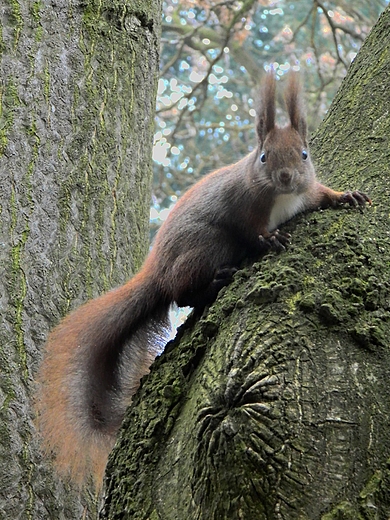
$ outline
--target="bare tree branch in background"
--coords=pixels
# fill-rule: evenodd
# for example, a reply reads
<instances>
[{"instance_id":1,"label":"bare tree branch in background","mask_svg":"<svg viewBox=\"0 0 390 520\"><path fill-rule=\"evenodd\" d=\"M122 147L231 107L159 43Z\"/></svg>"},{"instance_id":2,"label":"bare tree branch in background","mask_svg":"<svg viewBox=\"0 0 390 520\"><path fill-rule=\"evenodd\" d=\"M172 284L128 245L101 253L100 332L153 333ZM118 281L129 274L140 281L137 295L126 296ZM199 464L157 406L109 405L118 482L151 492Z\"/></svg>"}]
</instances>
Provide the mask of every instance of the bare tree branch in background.
<instances>
[{"instance_id":1,"label":"bare tree branch in background","mask_svg":"<svg viewBox=\"0 0 390 520\"><path fill-rule=\"evenodd\" d=\"M206 172L238 159L249 151L253 143L253 134L249 129L253 123L256 92L260 76L272 65L280 79L291 69L304 71L309 127L314 130L326 112L349 65L378 16L387 4L387 0L375 0L369 3L361 0L351 4L345 1L329 2L322 0L301 0L294 2L273 2L269 0L226 1L204 0L165 0L164 5L161 75L157 107L157 127L155 137L155 154L154 215L157 226L159 221L159 211L170 206L187 186L193 183Z\"/></svg>"}]
</instances>

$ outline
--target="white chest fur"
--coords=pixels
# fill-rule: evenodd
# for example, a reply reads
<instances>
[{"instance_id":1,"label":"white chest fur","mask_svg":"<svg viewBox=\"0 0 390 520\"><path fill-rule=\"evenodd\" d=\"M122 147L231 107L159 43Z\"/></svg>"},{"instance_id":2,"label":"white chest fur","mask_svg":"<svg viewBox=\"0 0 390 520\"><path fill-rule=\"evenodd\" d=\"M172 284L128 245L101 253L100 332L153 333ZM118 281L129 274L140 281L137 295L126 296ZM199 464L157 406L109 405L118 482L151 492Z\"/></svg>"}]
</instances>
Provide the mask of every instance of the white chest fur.
<instances>
[{"instance_id":1,"label":"white chest fur","mask_svg":"<svg viewBox=\"0 0 390 520\"><path fill-rule=\"evenodd\" d=\"M269 232L274 230L282 223L288 220L301 211L305 208L305 194L281 194L276 197L275 202L271 211L269 222L267 228Z\"/></svg>"}]
</instances>

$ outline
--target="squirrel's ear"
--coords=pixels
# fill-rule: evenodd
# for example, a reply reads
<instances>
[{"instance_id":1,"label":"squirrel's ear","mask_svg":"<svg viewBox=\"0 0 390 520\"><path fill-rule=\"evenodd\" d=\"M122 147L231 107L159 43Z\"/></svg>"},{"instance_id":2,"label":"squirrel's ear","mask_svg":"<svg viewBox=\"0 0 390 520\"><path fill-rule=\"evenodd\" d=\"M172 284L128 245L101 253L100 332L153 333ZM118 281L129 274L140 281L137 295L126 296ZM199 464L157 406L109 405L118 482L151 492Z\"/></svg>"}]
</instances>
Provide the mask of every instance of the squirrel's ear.
<instances>
[{"instance_id":1,"label":"squirrel's ear","mask_svg":"<svg viewBox=\"0 0 390 520\"><path fill-rule=\"evenodd\" d=\"M291 127L298 131L304 141L307 142L307 127L305 111L303 107L302 90L300 82L297 73L291 72L289 75L288 82L286 87L284 96L287 110L290 121Z\"/></svg>"},{"instance_id":2,"label":"squirrel's ear","mask_svg":"<svg viewBox=\"0 0 390 520\"><path fill-rule=\"evenodd\" d=\"M261 89L261 97L257 111L256 128L258 137L261 144L263 143L267 135L275 126L275 88L276 82L274 73L270 71L267 75Z\"/></svg>"}]
</instances>

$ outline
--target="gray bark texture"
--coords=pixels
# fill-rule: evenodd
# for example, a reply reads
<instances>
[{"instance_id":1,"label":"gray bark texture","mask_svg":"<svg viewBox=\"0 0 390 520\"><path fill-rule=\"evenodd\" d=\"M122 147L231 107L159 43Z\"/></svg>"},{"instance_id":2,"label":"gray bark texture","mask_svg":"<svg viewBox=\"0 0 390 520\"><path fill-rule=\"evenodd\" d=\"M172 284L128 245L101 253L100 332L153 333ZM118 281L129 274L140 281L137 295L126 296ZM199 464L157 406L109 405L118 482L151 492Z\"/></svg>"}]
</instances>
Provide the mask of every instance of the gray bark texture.
<instances>
[{"instance_id":1,"label":"gray bark texture","mask_svg":"<svg viewBox=\"0 0 390 520\"><path fill-rule=\"evenodd\" d=\"M119 442L110 457L106 479L105 502L101 519L163 520L386 519L390 518L390 432L389 423L390 401L390 238L389 234L390 94L390 8L386 8L351 67L327 117L315 137L312 148L320 179L335 189L359 189L371 195L374 204L364 210L344 207L300 215L282 228L292 234L292 245L282 254L271 253L237 273L231 286L221 292L216 303L198 320L191 318L151 369L126 416Z\"/></svg>"},{"instance_id":2,"label":"gray bark texture","mask_svg":"<svg viewBox=\"0 0 390 520\"><path fill-rule=\"evenodd\" d=\"M4 0L0 11L1 47L0 106L0 464L0 519L67 519L96 517L96 497L86 494L81 497L55 476L47 459L42 455L34 427L31 398L34 388L33 379L40 361L47 332L70 310L89 298L122 283L138 269L148 248L152 140L159 57L159 44L162 3L156 0L42 1Z\"/></svg>"}]
</instances>

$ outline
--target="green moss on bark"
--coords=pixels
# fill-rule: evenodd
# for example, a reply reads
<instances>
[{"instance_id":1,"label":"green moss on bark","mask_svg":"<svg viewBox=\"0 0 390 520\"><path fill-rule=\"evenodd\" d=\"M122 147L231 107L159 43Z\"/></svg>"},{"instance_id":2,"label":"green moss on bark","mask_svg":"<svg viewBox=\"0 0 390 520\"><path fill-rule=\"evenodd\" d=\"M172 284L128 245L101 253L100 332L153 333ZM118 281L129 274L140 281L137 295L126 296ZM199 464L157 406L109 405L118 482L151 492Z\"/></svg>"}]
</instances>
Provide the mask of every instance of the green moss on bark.
<instances>
[{"instance_id":1,"label":"green moss on bark","mask_svg":"<svg viewBox=\"0 0 390 520\"><path fill-rule=\"evenodd\" d=\"M22 13L19 1L17 0L6 0L6 3L9 7L9 11L10 19L13 25L14 29L14 46L16 47L18 44L21 32L23 28L24 23L23 22Z\"/></svg>"},{"instance_id":2,"label":"green moss on bark","mask_svg":"<svg viewBox=\"0 0 390 520\"><path fill-rule=\"evenodd\" d=\"M372 518L371 502L381 512L379 518L389 518L390 512L384 480L390 446L387 409L390 396L388 384L390 321L390 293L389 193L387 173L390 154L385 136L389 135L390 98L385 93L390 64L387 52L390 11L388 7L355 62L324 124L315 136L314 151L321 177L334 189L363 189L373 198L373 206L362 210L346 207L300 215L283 228L292 234L292 244L283 255L268 254L253 266L237 273L231 286L222 291L216 303L197 322L193 317L157 361L143 383L126 418L119 441L109 460L105 506L101 518L143 520L151 518L250 520L336 518ZM373 67L368 66L375 55L379 58Z\"/></svg>"},{"instance_id":3,"label":"green moss on bark","mask_svg":"<svg viewBox=\"0 0 390 520\"><path fill-rule=\"evenodd\" d=\"M1 55L4 74L0 108L2 127L0 138L3 183L0 198L1 223L0 234L1 277L0 378L1 408L0 518L78 518L88 513L90 519L96 515L96 505L90 497L74 493L54 475L47 459L43 459L34 431L31 408L32 378L37 368L48 330L67 312L87 299L126 281L140 265L148 249L148 234L153 126L157 82L161 2L147 2L141 10L141 2L72 2L67 6L36 1L26 4L12 0L5 2L1 17Z\"/></svg>"}]
</instances>

